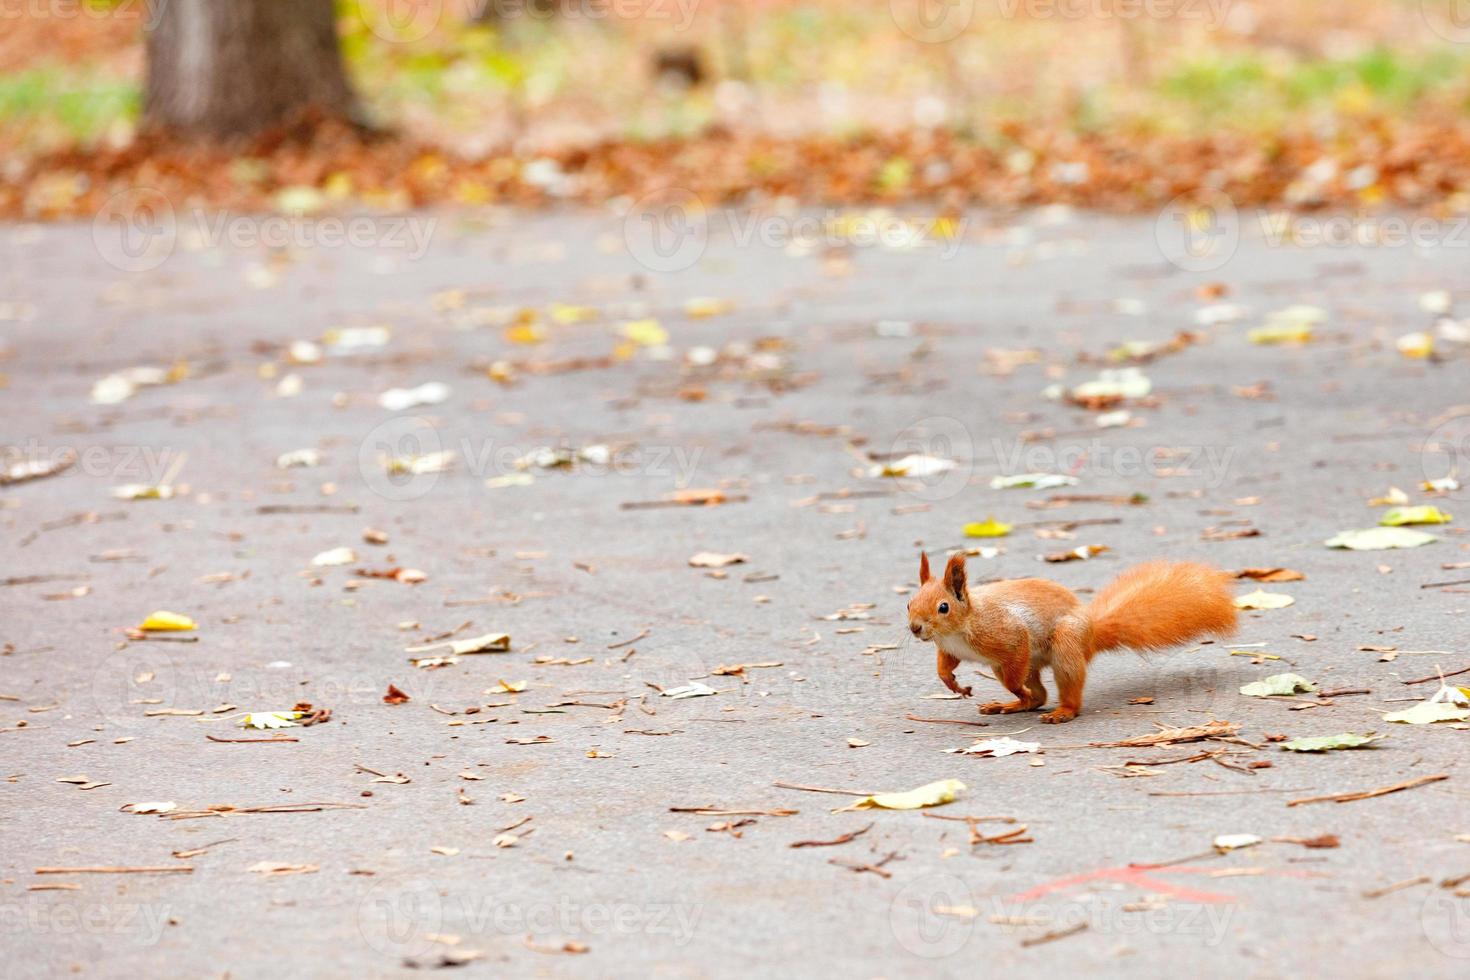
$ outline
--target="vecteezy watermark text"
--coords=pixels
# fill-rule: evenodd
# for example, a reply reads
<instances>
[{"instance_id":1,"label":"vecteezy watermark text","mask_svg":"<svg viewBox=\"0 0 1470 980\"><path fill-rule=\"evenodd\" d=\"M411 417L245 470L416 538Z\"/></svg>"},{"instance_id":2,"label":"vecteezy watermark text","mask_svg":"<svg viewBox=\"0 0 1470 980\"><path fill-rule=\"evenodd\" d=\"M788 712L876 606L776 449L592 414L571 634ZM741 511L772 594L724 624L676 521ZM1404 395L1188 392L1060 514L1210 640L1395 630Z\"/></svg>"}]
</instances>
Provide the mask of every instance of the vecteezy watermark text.
<instances>
[{"instance_id":1,"label":"vecteezy watermark text","mask_svg":"<svg viewBox=\"0 0 1470 980\"><path fill-rule=\"evenodd\" d=\"M438 226L438 217L416 214L388 215L367 214L351 215L253 214L192 209L179 213L165 194L149 188L135 188L110 198L94 217L92 234L95 248L107 263L125 272L146 272L164 265L183 243L190 249L214 248L296 250L351 248L391 250L403 253L410 261L423 257Z\"/></svg>"},{"instance_id":2,"label":"vecteezy watermark text","mask_svg":"<svg viewBox=\"0 0 1470 980\"><path fill-rule=\"evenodd\" d=\"M139 945L152 946L158 942L171 913L167 906L119 901L90 901L79 903L65 900L47 901L37 900L0 902L0 936L20 937L28 934L37 939L80 935L108 936L130 938Z\"/></svg>"},{"instance_id":3,"label":"vecteezy watermark text","mask_svg":"<svg viewBox=\"0 0 1470 980\"><path fill-rule=\"evenodd\" d=\"M1237 447L1229 445L1151 446L1110 445L1100 438L1065 446L1052 446L995 438L991 442L991 449L1003 474L1044 473L1074 476L1082 472L1129 478L1177 476L1200 476L1211 487L1222 486L1237 453Z\"/></svg>"},{"instance_id":4,"label":"vecteezy watermark text","mask_svg":"<svg viewBox=\"0 0 1470 980\"><path fill-rule=\"evenodd\" d=\"M527 20L646 21L669 26L676 32L686 31L693 22L700 0L472 0L462 12L457 8L452 16L457 20L463 16L471 22L500 23ZM439 27L446 14L447 0L357 0L354 6L361 21L382 40L397 43L410 43L424 39Z\"/></svg>"},{"instance_id":5,"label":"vecteezy watermark text","mask_svg":"<svg viewBox=\"0 0 1470 980\"><path fill-rule=\"evenodd\" d=\"M569 897L523 902L487 895L456 894L424 878L379 881L360 899L357 910L358 931L372 948L385 954L418 955L432 946L435 936L447 932L489 938L498 935L545 936L637 935L683 947L692 940L703 911L702 905L670 902L580 902Z\"/></svg>"},{"instance_id":6,"label":"vecteezy watermark text","mask_svg":"<svg viewBox=\"0 0 1470 980\"><path fill-rule=\"evenodd\" d=\"M693 267L702 257L716 230L736 248L762 247L797 255L820 254L829 249L847 248L860 249L878 248L896 251L922 250L950 260L964 243L968 222L966 217L908 215L882 210L828 210L790 214L711 209L692 191L675 187L652 191L632 203L623 217L624 242L630 254L644 267L655 272L679 272Z\"/></svg>"}]
</instances>

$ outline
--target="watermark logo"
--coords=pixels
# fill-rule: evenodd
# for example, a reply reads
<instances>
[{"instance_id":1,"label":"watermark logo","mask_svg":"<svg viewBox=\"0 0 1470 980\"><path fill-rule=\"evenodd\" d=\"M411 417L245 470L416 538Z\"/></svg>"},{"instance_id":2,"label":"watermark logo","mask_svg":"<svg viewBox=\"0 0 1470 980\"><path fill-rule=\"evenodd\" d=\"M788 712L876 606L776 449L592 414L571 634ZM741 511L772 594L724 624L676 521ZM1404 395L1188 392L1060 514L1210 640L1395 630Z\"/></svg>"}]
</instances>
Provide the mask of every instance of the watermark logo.
<instances>
[{"instance_id":1,"label":"watermark logo","mask_svg":"<svg viewBox=\"0 0 1470 980\"><path fill-rule=\"evenodd\" d=\"M651 271L666 273L684 271L694 266L703 256L709 240L709 214L699 196L684 188L673 187L653 191L641 197L632 204L623 221L624 240L629 253L643 266Z\"/></svg>"},{"instance_id":2,"label":"watermark logo","mask_svg":"<svg viewBox=\"0 0 1470 980\"><path fill-rule=\"evenodd\" d=\"M422 878L411 878L401 881L385 879L376 882L359 902L356 917L359 933L373 950L384 955L408 958L424 955L434 944L434 937L445 930L444 900L434 883Z\"/></svg>"},{"instance_id":3,"label":"watermark logo","mask_svg":"<svg viewBox=\"0 0 1470 980\"><path fill-rule=\"evenodd\" d=\"M154 189L138 188L115 195L100 209L93 221L93 242L100 256L117 270L134 273L156 270L177 253L181 240L190 248L229 248L240 250L386 249L401 252L411 261L424 257L439 223L437 217L418 215L312 215L293 213L259 215L195 209L179 214L165 195Z\"/></svg>"},{"instance_id":4,"label":"watermark logo","mask_svg":"<svg viewBox=\"0 0 1470 980\"><path fill-rule=\"evenodd\" d=\"M1431 945L1444 956L1456 959L1470 959L1470 900L1443 888L1434 888L1426 897L1420 911L1421 929Z\"/></svg>"},{"instance_id":5,"label":"watermark logo","mask_svg":"<svg viewBox=\"0 0 1470 980\"><path fill-rule=\"evenodd\" d=\"M974 444L970 431L960 420L946 416L930 416L911 423L895 437L886 456L875 465L876 474L894 477L904 491L924 501L936 502L952 498L967 488L973 469Z\"/></svg>"},{"instance_id":6,"label":"watermark logo","mask_svg":"<svg viewBox=\"0 0 1470 980\"><path fill-rule=\"evenodd\" d=\"M703 906L678 903L579 903L568 897L533 901L510 901L489 892L482 894L452 893L423 878L410 878L399 882L386 880L375 883L358 904L356 916L359 932L372 949L387 956L413 957L422 955L452 934L486 941L502 936L556 936L639 935L683 947L693 940Z\"/></svg>"},{"instance_id":7,"label":"watermark logo","mask_svg":"<svg viewBox=\"0 0 1470 980\"><path fill-rule=\"evenodd\" d=\"M107 263L124 272L145 272L158 268L173 254L178 240L178 224L174 208L167 196L155 189L139 187L116 194L105 203L94 218L92 232L94 246Z\"/></svg>"},{"instance_id":8,"label":"watermark logo","mask_svg":"<svg viewBox=\"0 0 1470 980\"><path fill-rule=\"evenodd\" d=\"M1233 0L998 0L1002 18L1011 19L1021 16L1029 20L1101 21L1134 21L1157 20L1201 21L1214 30L1223 24Z\"/></svg>"},{"instance_id":9,"label":"watermark logo","mask_svg":"<svg viewBox=\"0 0 1470 980\"><path fill-rule=\"evenodd\" d=\"M958 37L967 29L974 19L976 5L975 0L889 0L890 15L902 33L921 43L940 44L951 41Z\"/></svg>"},{"instance_id":10,"label":"watermark logo","mask_svg":"<svg viewBox=\"0 0 1470 980\"><path fill-rule=\"evenodd\" d=\"M1467 495L1466 485L1470 482L1470 411L1460 410L1441 419L1422 444L1420 457L1422 474L1426 483L1447 487L1446 491L1457 499Z\"/></svg>"},{"instance_id":11,"label":"watermark logo","mask_svg":"<svg viewBox=\"0 0 1470 980\"><path fill-rule=\"evenodd\" d=\"M1223 486L1232 469L1238 449L1233 445L1146 446L1110 444L1098 436L1084 442L1061 445L1051 445L993 438L990 449L1004 475L1041 474L1076 477L1080 474L1116 478L1131 481L1169 477L1189 477L1203 480L1203 485L1211 489Z\"/></svg>"},{"instance_id":12,"label":"watermark logo","mask_svg":"<svg viewBox=\"0 0 1470 980\"><path fill-rule=\"evenodd\" d=\"M1191 193L1178 195L1162 209L1155 222L1155 242L1166 261L1182 270L1190 272L1208 272L1223 268L1234 256L1240 243L1240 224L1238 212L1232 200L1226 194L1215 192Z\"/></svg>"},{"instance_id":13,"label":"watermark logo","mask_svg":"<svg viewBox=\"0 0 1470 980\"><path fill-rule=\"evenodd\" d=\"M432 458L443 451L442 441L431 420L422 416L396 416L376 426L359 445L358 458L359 472L371 491L386 500L404 502L422 498L437 485L443 468L436 465L421 465L419 461Z\"/></svg>"},{"instance_id":14,"label":"watermark logo","mask_svg":"<svg viewBox=\"0 0 1470 980\"><path fill-rule=\"evenodd\" d=\"M109 725L121 730L134 730L157 723L146 714L150 709L165 710L172 708L179 702L181 675L174 659L168 654L147 644L141 644L113 652L94 671L91 688L93 701L98 713Z\"/></svg>"},{"instance_id":15,"label":"watermark logo","mask_svg":"<svg viewBox=\"0 0 1470 980\"><path fill-rule=\"evenodd\" d=\"M1420 0L1419 4L1421 16L1429 29L1442 38L1456 44L1470 43L1470 0Z\"/></svg>"},{"instance_id":16,"label":"watermark logo","mask_svg":"<svg viewBox=\"0 0 1470 980\"><path fill-rule=\"evenodd\" d=\"M967 945L973 933L976 914L974 893L965 881L952 874L930 874L908 883L895 897L889 908L889 928L900 946L913 955L927 959L939 959L955 955Z\"/></svg>"},{"instance_id":17,"label":"watermark logo","mask_svg":"<svg viewBox=\"0 0 1470 980\"><path fill-rule=\"evenodd\" d=\"M396 43L412 43L424 39L438 27L444 15L444 0L357 0L357 8L359 17L372 33L386 41Z\"/></svg>"}]
</instances>

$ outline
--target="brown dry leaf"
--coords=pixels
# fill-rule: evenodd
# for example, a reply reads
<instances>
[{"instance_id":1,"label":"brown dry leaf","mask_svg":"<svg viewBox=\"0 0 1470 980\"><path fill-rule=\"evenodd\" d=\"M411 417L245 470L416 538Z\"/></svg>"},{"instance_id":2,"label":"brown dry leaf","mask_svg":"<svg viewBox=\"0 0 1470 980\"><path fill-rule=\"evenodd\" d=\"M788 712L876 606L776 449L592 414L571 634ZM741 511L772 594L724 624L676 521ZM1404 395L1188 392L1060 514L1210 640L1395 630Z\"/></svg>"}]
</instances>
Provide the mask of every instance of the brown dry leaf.
<instances>
[{"instance_id":1,"label":"brown dry leaf","mask_svg":"<svg viewBox=\"0 0 1470 980\"><path fill-rule=\"evenodd\" d=\"M1235 574L1236 579L1249 579L1264 582L1283 582L1304 580L1305 576L1300 572L1292 569L1277 567L1269 568L1257 567L1239 569Z\"/></svg>"},{"instance_id":2,"label":"brown dry leaf","mask_svg":"<svg viewBox=\"0 0 1470 980\"><path fill-rule=\"evenodd\" d=\"M395 705L405 703L411 700L410 696L390 683L386 692L382 699L385 704Z\"/></svg>"},{"instance_id":3,"label":"brown dry leaf","mask_svg":"<svg viewBox=\"0 0 1470 980\"><path fill-rule=\"evenodd\" d=\"M1083 545L1071 550L1046 554L1042 556L1044 561L1050 563L1059 563L1089 559L1110 550L1107 546L1097 545Z\"/></svg>"},{"instance_id":4,"label":"brown dry leaf","mask_svg":"<svg viewBox=\"0 0 1470 980\"><path fill-rule=\"evenodd\" d=\"M312 864L294 864L282 862L262 861L248 867L247 871L269 877L314 873L320 870L318 865Z\"/></svg>"},{"instance_id":5,"label":"brown dry leaf","mask_svg":"<svg viewBox=\"0 0 1470 980\"><path fill-rule=\"evenodd\" d=\"M1239 733L1240 724L1221 721L1212 721L1204 725L1175 728L1164 728L1157 732L1145 734L1114 742L1104 743L1089 743L1094 747L1142 747L1198 741L1213 738L1232 737Z\"/></svg>"},{"instance_id":6,"label":"brown dry leaf","mask_svg":"<svg viewBox=\"0 0 1470 980\"><path fill-rule=\"evenodd\" d=\"M354 570L354 574L365 578L394 580L406 584L418 584L427 580L428 575L421 570L399 567L384 569L375 569L359 568Z\"/></svg>"}]
</instances>

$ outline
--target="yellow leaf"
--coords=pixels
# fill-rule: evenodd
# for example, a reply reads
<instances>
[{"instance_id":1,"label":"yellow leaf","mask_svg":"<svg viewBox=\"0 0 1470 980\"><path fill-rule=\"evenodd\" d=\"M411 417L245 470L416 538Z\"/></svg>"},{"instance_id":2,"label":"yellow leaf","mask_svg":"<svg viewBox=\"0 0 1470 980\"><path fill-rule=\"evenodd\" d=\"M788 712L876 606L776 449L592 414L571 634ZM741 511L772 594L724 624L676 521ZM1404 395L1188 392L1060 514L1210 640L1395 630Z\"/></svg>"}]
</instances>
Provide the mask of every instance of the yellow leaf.
<instances>
[{"instance_id":1,"label":"yellow leaf","mask_svg":"<svg viewBox=\"0 0 1470 980\"><path fill-rule=\"evenodd\" d=\"M1313 328L1310 324L1282 322L1253 329L1246 335L1251 343L1260 345L1299 344L1310 342L1314 338Z\"/></svg>"},{"instance_id":2,"label":"yellow leaf","mask_svg":"<svg viewBox=\"0 0 1470 980\"><path fill-rule=\"evenodd\" d=\"M1403 356L1413 359L1428 359L1434 352L1434 340L1431 334L1424 332L1416 332L1400 336L1396 342L1397 349Z\"/></svg>"},{"instance_id":3,"label":"yellow leaf","mask_svg":"<svg viewBox=\"0 0 1470 980\"><path fill-rule=\"evenodd\" d=\"M952 802L958 793L967 787L958 779L945 779L922 786L906 792L876 794L855 802L845 809L869 809L878 808L898 810L913 810Z\"/></svg>"},{"instance_id":4,"label":"yellow leaf","mask_svg":"<svg viewBox=\"0 0 1470 980\"><path fill-rule=\"evenodd\" d=\"M538 323L532 322L522 322L507 327L504 332L504 337L508 342L526 345L538 344L545 340L545 333Z\"/></svg>"},{"instance_id":5,"label":"yellow leaf","mask_svg":"<svg viewBox=\"0 0 1470 980\"><path fill-rule=\"evenodd\" d=\"M735 308L733 302L721 299L705 297L689 299L685 305L685 314L691 318L706 318L730 312Z\"/></svg>"},{"instance_id":6,"label":"yellow leaf","mask_svg":"<svg viewBox=\"0 0 1470 980\"><path fill-rule=\"evenodd\" d=\"M552 303L549 308L549 315L556 322L563 325L583 322L595 319L599 313L595 307L556 303Z\"/></svg>"},{"instance_id":7,"label":"yellow leaf","mask_svg":"<svg viewBox=\"0 0 1470 980\"><path fill-rule=\"evenodd\" d=\"M983 522L971 523L964 525L964 536L975 538L987 538L1002 537L1008 535L1012 529L1012 525L997 521L992 516Z\"/></svg>"},{"instance_id":8,"label":"yellow leaf","mask_svg":"<svg viewBox=\"0 0 1470 980\"><path fill-rule=\"evenodd\" d=\"M636 345L647 347L667 345L670 336L657 319L651 318L625 322L622 327L622 335Z\"/></svg>"},{"instance_id":9,"label":"yellow leaf","mask_svg":"<svg viewBox=\"0 0 1470 980\"><path fill-rule=\"evenodd\" d=\"M1442 524L1451 522L1453 516L1441 511L1433 505L1424 505L1409 507L1396 507L1386 512L1380 517L1379 525L1389 527L1418 524Z\"/></svg>"},{"instance_id":10,"label":"yellow leaf","mask_svg":"<svg viewBox=\"0 0 1470 980\"><path fill-rule=\"evenodd\" d=\"M492 692L505 693L520 693L525 691L527 687L527 682L521 681L507 681L502 679L498 681L498 687L490 689Z\"/></svg>"},{"instance_id":11,"label":"yellow leaf","mask_svg":"<svg viewBox=\"0 0 1470 980\"><path fill-rule=\"evenodd\" d=\"M197 629L196 623L190 617L167 611L156 611L148 616L138 629L145 631L189 631Z\"/></svg>"},{"instance_id":12,"label":"yellow leaf","mask_svg":"<svg viewBox=\"0 0 1470 980\"><path fill-rule=\"evenodd\" d=\"M1255 609L1259 610L1283 608L1294 604L1294 598L1286 594L1274 593L1269 593L1259 589L1254 592L1234 599L1236 607L1242 609Z\"/></svg>"},{"instance_id":13,"label":"yellow leaf","mask_svg":"<svg viewBox=\"0 0 1470 980\"><path fill-rule=\"evenodd\" d=\"M293 711L275 711L273 712L261 712L246 714L241 722L244 727L259 729L272 729L288 727L297 727L295 720L303 716L301 712Z\"/></svg>"},{"instance_id":14,"label":"yellow leaf","mask_svg":"<svg viewBox=\"0 0 1470 980\"><path fill-rule=\"evenodd\" d=\"M1395 506L1408 504L1410 498L1403 490L1394 486L1390 486L1389 490L1384 496L1371 499L1368 503L1372 506Z\"/></svg>"}]
</instances>

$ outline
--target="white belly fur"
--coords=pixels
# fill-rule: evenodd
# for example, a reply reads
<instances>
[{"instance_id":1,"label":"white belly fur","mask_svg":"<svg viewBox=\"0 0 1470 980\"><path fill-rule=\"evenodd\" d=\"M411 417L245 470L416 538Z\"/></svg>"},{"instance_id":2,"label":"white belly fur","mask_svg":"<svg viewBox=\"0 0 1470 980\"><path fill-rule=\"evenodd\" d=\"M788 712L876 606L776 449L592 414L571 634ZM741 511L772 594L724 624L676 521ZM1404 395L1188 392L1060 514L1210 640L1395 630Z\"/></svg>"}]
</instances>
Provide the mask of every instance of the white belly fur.
<instances>
[{"instance_id":1,"label":"white belly fur","mask_svg":"<svg viewBox=\"0 0 1470 980\"><path fill-rule=\"evenodd\" d=\"M986 663L991 661L972 650L961 633L936 636L936 643L942 651L960 661L976 663Z\"/></svg>"}]
</instances>

